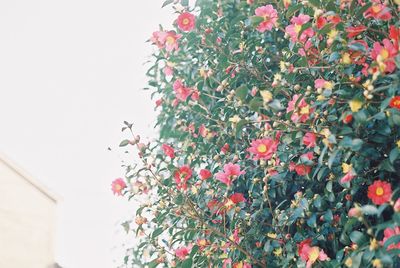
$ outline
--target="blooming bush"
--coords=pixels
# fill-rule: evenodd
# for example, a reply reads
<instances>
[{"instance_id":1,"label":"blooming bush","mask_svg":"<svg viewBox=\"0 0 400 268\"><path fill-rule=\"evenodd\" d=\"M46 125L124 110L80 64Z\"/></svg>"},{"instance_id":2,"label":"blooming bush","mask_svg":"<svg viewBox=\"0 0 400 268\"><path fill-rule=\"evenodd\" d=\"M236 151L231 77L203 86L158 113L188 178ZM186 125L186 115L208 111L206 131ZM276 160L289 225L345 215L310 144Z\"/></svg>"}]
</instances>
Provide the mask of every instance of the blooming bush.
<instances>
[{"instance_id":1,"label":"blooming bush","mask_svg":"<svg viewBox=\"0 0 400 268\"><path fill-rule=\"evenodd\" d=\"M158 113L159 140L150 142L141 142L132 125L126 122L123 131L130 131L133 136L120 143L129 152L138 152L140 161L126 166L125 182L118 178L113 184L113 192L142 202L132 221L124 223L126 230L137 238L137 246L127 251L126 264L153 267L399 267L400 241L400 105L399 0L331 0L285 0L281 1L253 0L199 0L191 7L185 0L164 2L176 10L175 26L154 32L149 42L157 49L153 56L153 64L147 73Z\"/></svg>"}]
</instances>

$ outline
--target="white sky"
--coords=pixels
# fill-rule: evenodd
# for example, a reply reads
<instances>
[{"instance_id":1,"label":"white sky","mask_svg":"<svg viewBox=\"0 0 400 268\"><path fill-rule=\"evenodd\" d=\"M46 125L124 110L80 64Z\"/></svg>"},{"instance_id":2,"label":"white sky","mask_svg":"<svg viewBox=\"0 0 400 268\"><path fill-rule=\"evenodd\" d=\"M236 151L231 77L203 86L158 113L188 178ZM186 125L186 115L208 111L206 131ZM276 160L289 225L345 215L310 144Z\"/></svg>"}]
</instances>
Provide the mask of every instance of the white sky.
<instances>
[{"instance_id":1,"label":"white sky","mask_svg":"<svg viewBox=\"0 0 400 268\"><path fill-rule=\"evenodd\" d=\"M122 243L122 238L116 234L122 229L116 224L134 212L133 205L113 196L110 190L110 184L113 179L123 175L118 154L106 151L108 146L117 147L123 136L120 131L124 120L136 123L135 129L144 135L152 135L153 105L148 93L141 90L145 85L145 68L142 64L151 52L151 45L145 42L154 30L158 29L158 24L169 25L173 19L172 10L168 8L161 9L162 0L138 1L134 0L0 0L0 150L63 198L59 208L59 221L57 237L57 260L64 268L114 268L112 248Z\"/></svg>"}]
</instances>

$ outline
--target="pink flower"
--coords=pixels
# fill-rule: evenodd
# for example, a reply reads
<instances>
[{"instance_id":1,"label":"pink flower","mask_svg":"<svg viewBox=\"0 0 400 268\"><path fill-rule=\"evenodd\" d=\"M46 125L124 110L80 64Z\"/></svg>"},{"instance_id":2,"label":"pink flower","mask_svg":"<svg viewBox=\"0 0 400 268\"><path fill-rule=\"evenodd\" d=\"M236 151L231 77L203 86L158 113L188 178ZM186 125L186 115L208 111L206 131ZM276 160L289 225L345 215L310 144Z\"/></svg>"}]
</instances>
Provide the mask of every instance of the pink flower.
<instances>
[{"instance_id":1,"label":"pink flower","mask_svg":"<svg viewBox=\"0 0 400 268\"><path fill-rule=\"evenodd\" d=\"M195 27L195 16L192 14L188 12L184 12L178 16L177 21L176 20L179 29L185 32L187 32L192 31Z\"/></svg>"},{"instance_id":2,"label":"pink flower","mask_svg":"<svg viewBox=\"0 0 400 268\"><path fill-rule=\"evenodd\" d=\"M398 235L400 235L400 227L398 226L396 226L396 227L392 229L393 228L386 228L384 231L384 236L383 241L381 241L382 246L386 241L388 239L393 236ZM388 250L395 249L400 249L400 242L396 243L398 244L390 244L387 248Z\"/></svg>"},{"instance_id":3,"label":"pink flower","mask_svg":"<svg viewBox=\"0 0 400 268\"><path fill-rule=\"evenodd\" d=\"M190 245L186 247L181 247L176 249L175 251L175 255L181 260L184 260L186 257L190 252L192 248L192 246Z\"/></svg>"},{"instance_id":4,"label":"pink flower","mask_svg":"<svg viewBox=\"0 0 400 268\"><path fill-rule=\"evenodd\" d=\"M295 94L292 99L288 104L287 111L288 113L292 111L291 120L295 123L301 122L302 123L306 122L309 118L311 114L314 110L314 108L311 108L309 104L308 105L304 98L303 98L298 102L299 97L300 99L300 95L296 94ZM296 105L297 101L298 103L297 108Z\"/></svg>"},{"instance_id":5,"label":"pink flower","mask_svg":"<svg viewBox=\"0 0 400 268\"><path fill-rule=\"evenodd\" d=\"M378 42L373 43L373 48L371 52L371 55L372 59L376 61L378 65L380 71L386 73L392 73L396 68L395 60L394 59L397 54L398 54L398 50L389 39L385 39L382 41L383 45L383 46Z\"/></svg>"},{"instance_id":6,"label":"pink flower","mask_svg":"<svg viewBox=\"0 0 400 268\"><path fill-rule=\"evenodd\" d=\"M375 180L373 184L368 187L368 195L367 193L368 198L372 200L373 203L377 205L381 205L390 201L391 200L392 192L391 184L387 182L379 180Z\"/></svg>"},{"instance_id":7,"label":"pink flower","mask_svg":"<svg viewBox=\"0 0 400 268\"><path fill-rule=\"evenodd\" d=\"M180 79L178 79L174 82L173 87L173 89L175 93L178 100L182 101L186 101L186 100L189 96L191 93L191 89L184 86L184 85Z\"/></svg>"},{"instance_id":8,"label":"pink flower","mask_svg":"<svg viewBox=\"0 0 400 268\"><path fill-rule=\"evenodd\" d=\"M121 196L122 194L122 190L124 190L127 186L125 182L122 178L116 178L112 183L111 187L114 194L115 195Z\"/></svg>"},{"instance_id":9,"label":"pink flower","mask_svg":"<svg viewBox=\"0 0 400 268\"><path fill-rule=\"evenodd\" d=\"M307 268L311 268L314 263L318 260L321 261L325 261L329 259L328 257L323 250L316 246L311 246L311 244L312 240L309 238L297 244L298 248L298 253L301 259L306 262L306 266Z\"/></svg>"},{"instance_id":10,"label":"pink flower","mask_svg":"<svg viewBox=\"0 0 400 268\"><path fill-rule=\"evenodd\" d=\"M187 181L191 178L192 174L192 170L191 169L188 165L184 165L177 170L175 171L174 176L175 182L177 185L177 189L180 190L182 189L185 190L187 189Z\"/></svg>"},{"instance_id":11,"label":"pink flower","mask_svg":"<svg viewBox=\"0 0 400 268\"><path fill-rule=\"evenodd\" d=\"M364 17L367 18L371 18L371 17L375 19L382 20L387 21L385 20L390 20L392 16L391 17L390 9L387 8L387 6L378 2L374 3L373 4L373 5L364 12Z\"/></svg>"},{"instance_id":12,"label":"pink flower","mask_svg":"<svg viewBox=\"0 0 400 268\"><path fill-rule=\"evenodd\" d=\"M206 125L202 124L199 129L199 133L201 137L202 136L203 138L207 137L207 136L209 132L209 130L204 126Z\"/></svg>"},{"instance_id":13,"label":"pink flower","mask_svg":"<svg viewBox=\"0 0 400 268\"><path fill-rule=\"evenodd\" d=\"M251 147L246 150L254 155L253 159L254 158L255 160L262 159L269 160L272 156L277 150L278 145L278 141L271 138L263 138L265 139L261 139L253 140L251 143Z\"/></svg>"},{"instance_id":14,"label":"pink flower","mask_svg":"<svg viewBox=\"0 0 400 268\"><path fill-rule=\"evenodd\" d=\"M228 186L230 186L231 185L233 180L237 178L239 176L243 174L245 174L245 172L240 170L240 166L236 164L230 163L226 164L225 164L223 168L224 171L216 174L216 178L223 183L224 183Z\"/></svg>"},{"instance_id":15,"label":"pink flower","mask_svg":"<svg viewBox=\"0 0 400 268\"><path fill-rule=\"evenodd\" d=\"M199 173L201 179L204 180L205 180L211 177L212 175L212 173L207 169L201 169Z\"/></svg>"},{"instance_id":16,"label":"pink flower","mask_svg":"<svg viewBox=\"0 0 400 268\"><path fill-rule=\"evenodd\" d=\"M340 180L340 183L343 183L341 184L349 182L354 178L357 176L352 172L350 172L346 173Z\"/></svg>"},{"instance_id":17,"label":"pink flower","mask_svg":"<svg viewBox=\"0 0 400 268\"><path fill-rule=\"evenodd\" d=\"M316 137L315 133L311 132L308 132L304 135L303 140L303 144L306 145L307 148L311 148L316 146Z\"/></svg>"},{"instance_id":18,"label":"pink flower","mask_svg":"<svg viewBox=\"0 0 400 268\"><path fill-rule=\"evenodd\" d=\"M360 207L353 207L355 208L351 208L348 213L348 216L351 217L355 217L357 218L362 216L362 211Z\"/></svg>"},{"instance_id":19,"label":"pink flower","mask_svg":"<svg viewBox=\"0 0 400 268\"><path fill-rule=\"evenodd\" d=\"M332 89L333 87L333 83L325 80L323 79L316 79L314 83L314 87L318 89L320 88L323 89Z\"/></svg>"},{"instance_id":20,"label":"pink flower","mask_svg":"<svg viewBox=\"0 0 400 268\"><path fill-rule=\"evenodd\" d=\"M240 261L242 262L234 263L232 267L233 268L252 268L252 265L244 261Z\"/></svg>"},{"instance_id":21,"label":"pink flower","mask_svg":"<svg viewBox=\"0 0 400 268\"><path fill-rule=\"evenodd\" d=\"M166 144L163 144L162 147L162 151L163 149L164 154L172 159L176 156L175 155L174 149L170 146Z\"/></svg>"},{"instance_id":22,"label":"pink flower","mask_svg":"<svg viewBox=\"0 0 400 268\"><path fill-rule=\"evenodd\" d=\"M167 76L172 76L174 72L174 71L173 67L166 65L163 70L164 74Z\"/></svg>"},{"instance_id":23,"label":"pink flower","mask_svg":"<svg viewBox=\"0 0 400 268\"><path fill-rule=\"evenodd\" d=\"M302 25L306 24L310 19L310 16L302 14L300 14L300 15L291 19L291 24L286 27L285 30L288 35L289 35L292 42L297 42L299 41L303 43L309 38L313 36L315 34L312 28L310 27L303 31L299 38L298 39L298 35L302 29Z\"/></svg>"},{"instance_id":24,"label":"pink flower","mask_svg":"<svg viewBox=\"0 0 400 268\"><path fill-rule=\"evenodd\" d=\"M263 32L272 30L273 26L275 26L278 19L278 14L277 12L271 4L260 7L258 7L255 11L255 15L264 19L258 26L257 29L259 32Z\"/></svg>"},{"instance_id":25,"label":"pink flower","mask_svg":"<svg viewBox=\"0 0 400 268\"><path fill-rule=\"evenodd\" d=\"M155 31L154 33L153 31L152 37L150 39L151 42L159 48L160 48L160 49L164 47L164 42L161 41L161 37L163 34L163 32L161 31Z\"/></svg>"},{"instance_id":26,"label":"pink flower","mask_svg":"<svg viewBox=\"0 0 400 268\"><path fill-rule=\"evenodd\" d=\"M171 52L174 50L178 50L179 48L178 40L183 36L179 34L178 33L177 35L175 31L170 31L166 32L159 32L158 37L158 41L162 44L162 48L164 48L165 46L166 51Z\"/></svg>"}]
</instances>

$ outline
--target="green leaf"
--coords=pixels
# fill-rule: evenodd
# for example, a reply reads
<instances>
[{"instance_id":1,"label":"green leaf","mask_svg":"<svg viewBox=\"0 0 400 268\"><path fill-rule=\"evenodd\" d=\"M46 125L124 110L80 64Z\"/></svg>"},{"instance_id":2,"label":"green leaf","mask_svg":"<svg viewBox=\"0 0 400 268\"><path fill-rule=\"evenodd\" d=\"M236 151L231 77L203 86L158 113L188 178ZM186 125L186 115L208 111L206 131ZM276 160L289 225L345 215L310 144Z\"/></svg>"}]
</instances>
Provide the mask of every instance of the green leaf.
<instances>
[{"instance_id":1,"label":"green leaf","mask_svg":"<svg viewBox=\"0 0 400 268\"><path fill-rule=\"evenodd\" d=\"M379 213L379 211L375 206L371 205L364 205L366 206L362 206L361 209L363 213L363 214L370 215L375 215Z\"/></svg>"},{"instance_id":2,"label":"green leaf","mask_svg":"<svg viewBox=\"0 0 400 268\"><path fill-rule=\"evenodd\" d=\"M185 268L192 268L193 262L191 258L189 258L187 259L182 262L182 266L180 267Z\"/></svg>"},{"instance_id":3,"label":"green leaf","mask_svg":"<svg viewBox=\"0 0 400 268\"><path fill-rule=\"evenodd\" d=\"M174 2L174 0L166 0L167 1L164 1L163 5L162 3L162 8Z\"/></svg>"},{"instance_id":4,"label":"green leaf","mask_svg":"<svg viewBox=\"0 0 400 268\"><path fill-rule=\"evenodd\" d=\"M249 108L253 111L255 112L259 112L260 109L263 105L263 100L261 98L257 97L256 97L252 99L249 104Z\"/></svg>"},{"instance_id":5,"label":"green leaf","mask_svg":"<svg viewBox=\"0 0 400 268\"><path fill-rule=\"evenodd\" d=\"M126 139L122 141L121 142L119 145L121 147L127 146L129 144L129 140Z\"/></svg>"},{"instance_id":6,"label":"green leaf","mask_svg":"<svg viewBox=\"0 0 400 268\"><path fill-rule=\"evenodd\" d=\"M396 172L396 171L389 159L384 159L386 160L383 160L379 166L379 169L391 172Z\"/></svg>"},{"instance_id":7,"label":"green leaf","mask_svg":"<svg viewBox=\"0 0 400 268\"><path fill-rule=\"evenodd\" d=\"M400 150L397 148L395 148L391 150L389 157L390 162L393 164L396 159L398 158L400 154Z\"/></svg>"},{"instance_id":8,"label":"green leaf","mask_svg":"<svg viewBox=\"0 0 400 268\"><path fill-rule=\"evenodd\" d=\"M249 91L248 87L245 85L241 85L243 86L238 87L235 91L236 96L241 100L244 101Z\"/></svg>"},{"instance_id":9,"label":"green leaf","mask_svg":"<svg viewBox=\"0 0 400 268\"><path fill-rule=\"evenodd\" d=\"M256 26L260 24L260 23L264 21L264 18L259 16L253 16L250 18L252 25Z\"/></svg>"},{"instance_id":10,"label":"green leaf","mask_svg":"<svg viewBox=\"0 0 400 268\"><path fill-rule=\"evenodd\" d=\"M161 227L158 228L153 231L151 238L152 236L153 240L155 238L161 234L162 232L163 234L164 229Z\"/></svg>"},{"instance_id":11,"label":"green leaf","mask_svg":"<svg viewBox=\"0 0 400 268\"><path fill-rule=\"evenodd\" d=\"M354 232L350 233L350 235L349 237L352 242L355 243L360 246L361 245L367 241L366 237L362 232L358 231L353 231Z\"/></svg>"}]
</instances>

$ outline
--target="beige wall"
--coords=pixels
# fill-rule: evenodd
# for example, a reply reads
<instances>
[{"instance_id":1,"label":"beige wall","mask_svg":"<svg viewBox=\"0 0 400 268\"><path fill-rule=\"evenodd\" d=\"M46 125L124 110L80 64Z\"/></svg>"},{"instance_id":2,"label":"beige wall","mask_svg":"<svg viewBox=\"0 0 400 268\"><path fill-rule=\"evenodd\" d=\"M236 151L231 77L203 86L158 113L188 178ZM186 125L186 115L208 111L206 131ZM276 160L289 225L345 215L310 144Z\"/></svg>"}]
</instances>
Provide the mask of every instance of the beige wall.
<instances>
[{"instance_id":1,"label":"beige wall","mask_svg":"<svg viewBox=\"0 0 400 268\"><path fill-rule=\"evenodd\" d=\"M32 180L24 176L24 174L4 160L0 159L0 268L47 268L54 264L54 244L56 201L53 197Z\"/></svg>"}]
</instances>

